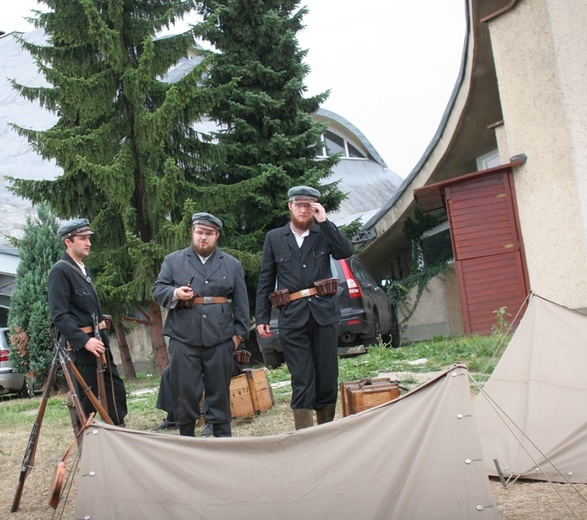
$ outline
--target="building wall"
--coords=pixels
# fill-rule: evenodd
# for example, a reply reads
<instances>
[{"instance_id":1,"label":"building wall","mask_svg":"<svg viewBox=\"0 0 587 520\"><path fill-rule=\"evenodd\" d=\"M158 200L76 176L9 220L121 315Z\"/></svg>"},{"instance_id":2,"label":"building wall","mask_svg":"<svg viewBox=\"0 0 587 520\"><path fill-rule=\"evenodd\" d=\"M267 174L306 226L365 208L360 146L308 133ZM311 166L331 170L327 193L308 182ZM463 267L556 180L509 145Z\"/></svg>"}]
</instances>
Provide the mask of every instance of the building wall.
<instances>
[{"instance_id":1,"label":"building wall","mask_svg":"<svg viewBox=\"0 0 587 520\"><path fill-rule=\"evenodd\" d=\"M150 330L148 326L137 322L125 322L125 326L132 328L126 336L134 367L137 372L156 373ZM115 335L111 333L110 339L112 354L119 373L123 374L123 369L117 341Z\"/></svg>"},{"instance_id":2,"label":"building wall","mask_svg":"<svg viewBox=\"0 0 587 520\"><path fill-rule=\"evenodd\" d=\"M432 279L423 294L414 312L407 323L402 323L405 318L402 309L398 309L399 318L401 326L401 339L402 343L425 340L438 336L447 336L462 335L464 332L457 279L454 267L450 266L447 271ZM408 300L412 306L416 298L416 288L408 293Z\"/></svg>"},{"instance_id":3,"label":"building wall","mask_svg":"<svg viewBox=\"0 0 587 520\"><path fill-rule=\"evenodd\" d=\"M504 121L497 134L501 160L505 164L513 155L524 153L528 158L526 164L514 169L518 208L527 261L531 290L543 297L572 308L587 308L587 35L587 4L582 0L524 0L516 4L515 8L489 22Z\"/></svg>"}]
</instances>

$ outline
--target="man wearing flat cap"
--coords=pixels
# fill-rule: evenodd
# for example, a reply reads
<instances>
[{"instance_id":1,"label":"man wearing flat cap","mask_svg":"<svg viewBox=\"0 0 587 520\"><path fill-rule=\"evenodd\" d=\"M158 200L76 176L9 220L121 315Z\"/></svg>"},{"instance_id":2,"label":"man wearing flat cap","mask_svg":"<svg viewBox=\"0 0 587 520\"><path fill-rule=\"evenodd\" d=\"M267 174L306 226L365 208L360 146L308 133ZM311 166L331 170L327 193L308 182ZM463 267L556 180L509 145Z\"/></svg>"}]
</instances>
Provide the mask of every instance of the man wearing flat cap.
<instances>
[{"instance_id":1,"label":"man wearing flat cap","mask_svg":"<svg viewBox=\"0 0 587 520\"><path fill-rule=\"evenodd\" d=\"M97 361L99 357L106 359L104 375L108 414L115 425L123 425L127 412L126 391L113 360L109 347L109 339L105 329L105 322L90 270L82 263L90 253L92 232L87 219L80 218L64 222L56 232L63 242L65 251L60 260L53 266L48 279L48 296L51 319L61 335L61 341L66 342L73 353L75 364L83 378L94 394L98 397ZM78 388L78 394L86 415L96 411L83 388ZM94 317L98 318L100 338L95 337Z\"/></svg>"},{"instance_id":2,"label":"man wearing flat cap","mask_svg":"<svg viewBox=\"0 0 587 520\"><path fill-rule=\"evenodd\" d=\"M284 358L291 375L292 387L291 405L296 429L312 426L314 409L318 424L333 421L338 391L338 325L340 318L340 310L336 293L337 281L332 279L330 258L341 259L351 256L354 250L352 244L327 217L324 207L318 202L321 193L314 188L306 186L295 186L288 191L290 222L283 227L270 231L265 237L256 300L256 312L257 332L261 337L270 334L270 321L273 291L286 293L285 298L274 304L279 308L278 326Z\"/></svg>"},{"instance_id":3,"label":"man wearing flat cap","mask_svg":"<svg viewBox=\"0 0 587 520\"><path fill-rule=\"evenodd\" d=\"M222 221L209 213L197 213L192 216L192 244L188 247L170 254L165 258L152 292L155 301L169 310L163 333L170 337L171 360L169 365L172 403L176 421L182 436L194 436L196 422L201 412L199 405L204 391L206 400L204 415L207 424L211 424L214 437L231 437L230 383L234 362L233 354L240 344L248 338L250 316L243 268L241 262L216 247L222 225Z\"/></svg>"}]
</instances>

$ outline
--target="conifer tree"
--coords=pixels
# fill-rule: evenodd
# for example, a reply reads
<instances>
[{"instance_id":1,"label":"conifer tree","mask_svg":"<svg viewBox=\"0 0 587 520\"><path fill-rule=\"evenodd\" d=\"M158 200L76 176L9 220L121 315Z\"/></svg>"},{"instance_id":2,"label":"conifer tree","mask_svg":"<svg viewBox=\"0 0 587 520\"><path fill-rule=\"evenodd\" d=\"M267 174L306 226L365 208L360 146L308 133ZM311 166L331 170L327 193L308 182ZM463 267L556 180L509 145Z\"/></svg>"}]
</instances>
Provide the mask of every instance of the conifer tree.
<instances>
[{"instance_id":1,"label":"conifer tree","mask_svg":"<svg viewBox=\"0 0 587 520\"><path fill-rule=\"evenodd\" d=\"M10 362L16 371L33 375L34 382L42 384L47 377L48 369L54 354L50 333L51 321L47 296L47 283L50 270L61 255L63 250L62 243L56 234L58 222L46 205L40 205L37 214L38 218L28 217L22 238L12 238L11 243L19 249L20 260L16 274L16 287L12 296L8 319L13 347L10 352Z\"/></svg>"},{"instance_id":2,"label":"conifer tree","mask_svg":"<svg viewBox=\"0 0 587 520\"><path fill-rule=\"evenodd\" d=\"M151 299L151 288L165 254L189 240L189 216L195 207L203 207L203 200L228 200L227 194L214 188L206 190L210 183L203 176L206 162L214 159L213 146L202 141L192 124L211 109L213 91L198 87L202 71L208 66L205 59L176 83L170 84L161 80L171 66L186 56L194 41L191 31L171 37L155 38L158 31L179 19L193 7L193 0L43 0L51 10L38 15L36 25L45 30L49 42L44 46L22 42L35 58L39 68L50 84L46 89L13 84L28 99L38 99L43 106L59 114L59 120L51 129L40 131L15 127L45 159L54 159L64 174L53 180L34 181L11 178L11 190L37 203L46 200L59 218L88 217L95 233L88 263L97 275L98 290L105 299L102 307L118 315L137 302L145 302L148 310L156 366L160 373L168 362L159 306ZM244 191L252 188L243 186L235 189Z\"/></svg>"},{"instance_id":3,"label":"conifer tree","mask_svg":"<svg viewBox=\"0 0 587 520\"><path fill-rule=\"evenodd\" d=\"M315 122L312 117L329 93L306 98L304 80L310 68L303 62L306 52L300 49L296 35L303 28L302 19L307 12L305 8L296 10L300 0L203 0L197 4L204 21L196 27L197 34L212 44L215 50L211 57L211 68L204 85L217 90L216 102L208 114L223 127L216 136L226 158L212 165L209 170L210 183L229 185L256 178L262 182L258 189L250 191L237 200L231 193L233 208L225 217L227 221L223 243L234 249L257 254L261 250L265 234L270 229L284 224L287 220L286 193L295 184L311 185L321 190L325 207L329 210L336 209L344 196L334 184L325 183L337 158L316 159L322 149L321 135L326 126Z\"/></svg>"}]
</instances>

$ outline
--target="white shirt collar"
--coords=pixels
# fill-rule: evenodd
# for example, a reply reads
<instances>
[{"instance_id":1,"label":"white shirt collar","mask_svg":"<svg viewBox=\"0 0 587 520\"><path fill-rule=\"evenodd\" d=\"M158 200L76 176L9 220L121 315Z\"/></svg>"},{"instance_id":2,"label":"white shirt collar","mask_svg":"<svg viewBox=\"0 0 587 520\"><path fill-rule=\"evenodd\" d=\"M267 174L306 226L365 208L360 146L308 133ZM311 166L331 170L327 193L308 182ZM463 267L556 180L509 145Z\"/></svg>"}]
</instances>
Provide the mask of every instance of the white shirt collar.
<instances>
[{"instance_id":1,"label":"white shirt collar","mask_svg":"<svg viewBox=\"0 0 587 520\"><path fill-rule=\"evenodd\" d=\"M298 247L302 248L301 247L304 241L305 237L309 236L310 232L310 230L305 230L302 234L298 234L290 223L290 227L293 233L297 243Z\"/></svg>"}]
</instances>

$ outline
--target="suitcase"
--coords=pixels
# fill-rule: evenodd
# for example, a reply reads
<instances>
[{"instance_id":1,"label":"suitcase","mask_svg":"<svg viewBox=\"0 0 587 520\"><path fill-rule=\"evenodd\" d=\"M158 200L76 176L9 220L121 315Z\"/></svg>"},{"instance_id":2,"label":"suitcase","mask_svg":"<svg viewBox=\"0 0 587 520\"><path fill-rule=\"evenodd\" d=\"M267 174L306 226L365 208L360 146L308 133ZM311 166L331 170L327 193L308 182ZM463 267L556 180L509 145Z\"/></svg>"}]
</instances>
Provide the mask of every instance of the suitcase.
<instances>
[{"instance_id":1,"label":"suitcase","mask_svg":"<svg viewBox=\"0 0 587 520\"><path fill-rule=\"evenodd\" d=\"M342 405L342 415L345 417L396 399L400 394L399 382L386 378L376 378L372 379L361 379L360 381L342 382L340 386Z\"/></svg>"},{"instance_id":2,"label":"suitcase","mask_svg":"<svg viewBox=\"0 0 587 520\"><path fill-rule=\"evenodd\" d=\"M230 390L230 399L231 413L233 418L245 417L255 415L272 408L274 401L272 390L267 378L265 371L262 369L245 369L242 374L236 376L231 379Z\"/></svg>"}]
</instances>

